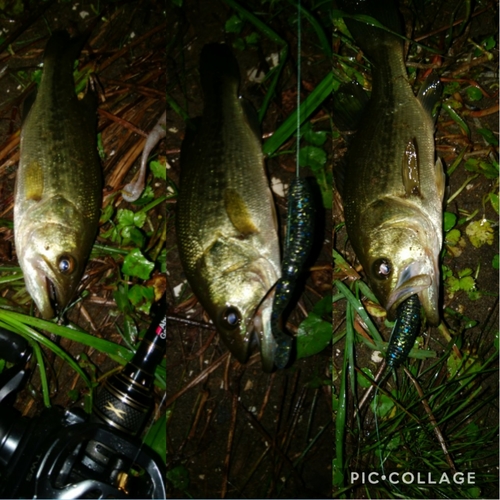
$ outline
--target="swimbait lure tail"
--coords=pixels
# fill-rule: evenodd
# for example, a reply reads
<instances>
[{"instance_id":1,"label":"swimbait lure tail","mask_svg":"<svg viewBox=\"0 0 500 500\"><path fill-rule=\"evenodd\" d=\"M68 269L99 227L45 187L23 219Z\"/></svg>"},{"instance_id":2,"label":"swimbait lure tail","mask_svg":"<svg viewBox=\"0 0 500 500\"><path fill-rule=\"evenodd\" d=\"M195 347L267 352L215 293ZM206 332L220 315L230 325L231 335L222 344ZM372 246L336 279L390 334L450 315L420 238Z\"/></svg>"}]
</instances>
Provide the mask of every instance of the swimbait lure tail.
<instances>
[{"instance_id":1,"label":"swimbait lure tail","mask_svg":"<svg viewBox=\"0 0 500 500\"><path fill-rule=\"evenodd\" d=\"M389 368L397 368L405 361L411 349L420 330L420 310L421 306L417 294L412 295L398 306L396 323L390 339L386 355L386 361Z\"/></svg>"},{"instance_id":2,"label":"swimbait lure tail","mask_svg":"<svg viewBox=\"0 0 500 500\"><path fill-rule=\"evenodd\" d=\"M283 314L297 285L298 279L303 270L306 261L312 247L314 228L314 209L312 189L305 179L295 178L290 186L288 196L287 233L285 242L284 255L282 262L282 277L277 281L271 316L271 329L277 344L275 354L275 365L281 369L285 367L289 361L292 342L292 338L283 332Z\"/></svg>"}]
</instances>

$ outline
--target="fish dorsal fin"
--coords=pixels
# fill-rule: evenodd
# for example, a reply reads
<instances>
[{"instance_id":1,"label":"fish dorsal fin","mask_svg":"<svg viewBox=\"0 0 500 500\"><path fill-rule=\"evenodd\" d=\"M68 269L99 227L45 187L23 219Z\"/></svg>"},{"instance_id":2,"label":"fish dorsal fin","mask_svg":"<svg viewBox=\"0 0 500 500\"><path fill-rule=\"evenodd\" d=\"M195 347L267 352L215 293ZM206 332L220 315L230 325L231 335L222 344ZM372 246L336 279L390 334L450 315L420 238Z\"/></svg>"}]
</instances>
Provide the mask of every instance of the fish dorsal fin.
<instances>
[{"instance_id":1,"label":"fish dorsal fin","mask_svg":"<svg viewBox=\"0 0 500 500\"><path fill-rule=\"evenodd\" d=\"M436 183L439 197L443 203L444 198L446 187L446 182L443 165L439 156L436 161L435 167L436 173Z\"/></svg>"},{"instance_id":2,"label":"fish dorsal fin","mask_svg":"<svg viewBox=\"0 0 500 500\"><path fill-rule=\"evenodd\" d=\"M441 97L443 87L441 82L436 73L432 72L426 79L424 83L420 89L417 97L425 111L432 117L434 108L439 101Z\"/></svg>"},{"instance_id":3,"label":"fish dorsal fin","mask_svg":"<svg viewBox=\"0 0 500 500\"><path fill-rule=\"evenodd\" d=\"M420 186L417 143L415 137L408 142L403 155L402 166L402 178L406 196L421 196Z\"/></svg>"},{"instance_id":4,"label":"fish dorsal fin","mask_svg":"<svg viewBox=\"0 0 500 500\"><path fill-rule=\"evenodd\" d=\"M44 179L43 170L40 164L36 161L31 161L27 166L25 170L24 193L26 200L40 201L43 195L44 187Z\"/></svg>"},{"instance_id":5,"label":"fish dorsal fin","mask_svg":"<svg viewBox=\"0 0 500 500\"><path fill-rule=\"evenodd\" d=\"M227 214L232 224L242 237L246 237L259 232L257 227L253 220L245 202L239 193L234 189L230 188L226 188L224 192L224 203Z\"/></svg>"}]
</instances>

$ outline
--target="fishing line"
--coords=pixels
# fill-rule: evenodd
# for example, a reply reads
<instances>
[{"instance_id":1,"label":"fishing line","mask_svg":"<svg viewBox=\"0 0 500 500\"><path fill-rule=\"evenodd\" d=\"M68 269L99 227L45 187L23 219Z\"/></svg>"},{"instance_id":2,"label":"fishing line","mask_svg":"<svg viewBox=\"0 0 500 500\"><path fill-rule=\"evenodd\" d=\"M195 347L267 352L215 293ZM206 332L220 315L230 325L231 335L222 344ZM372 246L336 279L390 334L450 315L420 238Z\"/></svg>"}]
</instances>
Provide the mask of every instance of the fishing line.
<instances>
[{"instance_id":1,"label":"fishing line","mask_svg":"<svg viewBox=\"0 0 500 500\"><path fill-rule=\"evenodd\" d=\"M382 448L380 438L379 428L378 421L378 394L379 384L377 384L374 394L374 410L375 424L376 434L378 445L378 449L380 465L383 474L385 477L384 460L382 454ZM381 382L384 382L387 378L387 376L384 376Z\"/></svg>"},{"instance_id":2,"label":"fishing line","mask_svg":"<svg viewBox=\"0 0 500 500\"><path fill-rule=\"evenodd\" d=\"M298 0L297 9L297 35L298 39L297 46L297 140L296 163L296 177L299 178L299 172L300 168L299 163L300 139L301 110L301 51L301 0Z\"/></svg>"}]
</instances>

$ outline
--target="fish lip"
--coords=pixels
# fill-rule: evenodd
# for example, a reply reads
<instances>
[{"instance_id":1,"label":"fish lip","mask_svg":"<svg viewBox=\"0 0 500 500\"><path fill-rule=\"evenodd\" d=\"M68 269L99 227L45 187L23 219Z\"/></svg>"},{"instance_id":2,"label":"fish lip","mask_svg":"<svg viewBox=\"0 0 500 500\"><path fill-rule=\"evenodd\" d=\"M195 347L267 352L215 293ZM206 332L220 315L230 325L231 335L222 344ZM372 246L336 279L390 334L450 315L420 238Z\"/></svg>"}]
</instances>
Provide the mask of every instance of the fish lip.
<instances>
[{"instance_id":1,"label":"fish lip","mask_svg":"<svg viewBox=\"0 0 500 500\"><path fill-rule=\"evenodd\" d=\"M421 274L413 277L407 280L393 291L388 300L386 307L387 310L393 312L403 302L408 299L411 295L418 294L420 299L422 292L428 289L432 284L432 278L426 274Z\"/></svg>"},{"instance_id":2,"label":"fish lip","mask_svg":"<svg viewBox=\"0 0 500 500\"><path fill-rule=\"evenodd\" d=\"M41 315L45 319L50 319L60 314L60 306L61 302L57 286L50 277L51 271L51 265L43 255L37 254L27 259L30 267L27 271L29 276L29 289L38 288L41 294L33 294L32 291L28 290L34 301ZM26 277L26 271L24 270Z\"/></svg>"},{"instance_id":3,"label":"fish lip","mask_svg":"<svg viewBox=\"0 0 500 500\"><path fill-rule=\"evenodd\" d=\"M408 264L399 277L397 285L389 297L386 306L389 319L395 319L397 307L412 295L417 294L420 302L425 311L427 319L429 323L435 325L439 323L438 302L438 281L439 273L436 273L436 266L425 261L415 261Z\"/></svg>"},{"instance_id":4,"label":"fish lip","mask_svg":"<svg viewBox=\"0 0 500 500\"><path fill-rule=\"evenodd\" d=\"M258 343L261 356L262 370L267 373L271 373L274 368L275 353L277 345L272 333L271 324L271 319L272 309L276 287L276 282L267 292L255 309L254 313L250 317L247 323L247 330L250 338L254 335Z\"/></svg>"}]
</instances>

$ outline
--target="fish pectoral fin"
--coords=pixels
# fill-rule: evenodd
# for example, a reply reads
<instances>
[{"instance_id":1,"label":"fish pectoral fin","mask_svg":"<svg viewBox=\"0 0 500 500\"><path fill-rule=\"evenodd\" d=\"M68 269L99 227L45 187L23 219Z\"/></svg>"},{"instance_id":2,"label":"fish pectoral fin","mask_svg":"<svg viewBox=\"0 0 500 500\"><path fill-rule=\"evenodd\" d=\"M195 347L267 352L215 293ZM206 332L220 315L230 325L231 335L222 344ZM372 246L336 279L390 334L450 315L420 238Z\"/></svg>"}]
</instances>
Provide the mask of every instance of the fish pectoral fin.
<instances>
[{"instance_id":1,"label":"fish pectoral fin","mask_svg":"<svg viewBox=\"0 0 500 500\"><path fill-rule=\"evenodd\" d=\"M417 143L415 137L408 142L403 155L402 164L402 178L406 196L417 196L421 197L419 171Z\"/></svg>"},{"instance_id":2,"label":"fish pectoral fin","mask_svg":"<svg viewBox=\"0 0 500 500\"><path fill-rule=\"evenodd\" d=\"M40 201L42 197L44 188L44 179L43 170L40 164L36 161L30 162L25 169L24 184L24 195L26 200Z\"/></svg>"},{"instance_id":3,"label":"fish pectoral fin","mask_svg":"<svg viewBox=\"0 0 500 500\"><path fill-rule=\"evenodd\" d=\"M438 157L436 161L435 167L436 173L436 182L439 196L442 202L444 202L444 198L446 187L446 182L444 170L442 163L440 158Z\"/></svg>"},{"instance_id":4,"label":"fish pectoral fin","mask_svg":"<svg viewBox=\"0 0 500 500\"><path fill-rule=\"evenodd\" d=\"M242 237L246 237L260 232L253 220L245 202L239 193L235 189L227 188L224 192L224 205L228 216L235 229L239 232Z\"/></svg>"}]
</instances>

